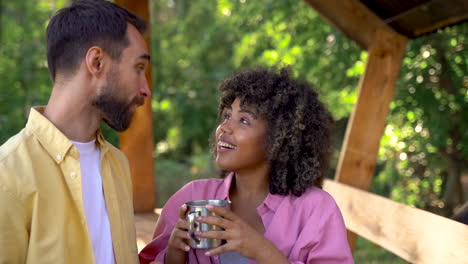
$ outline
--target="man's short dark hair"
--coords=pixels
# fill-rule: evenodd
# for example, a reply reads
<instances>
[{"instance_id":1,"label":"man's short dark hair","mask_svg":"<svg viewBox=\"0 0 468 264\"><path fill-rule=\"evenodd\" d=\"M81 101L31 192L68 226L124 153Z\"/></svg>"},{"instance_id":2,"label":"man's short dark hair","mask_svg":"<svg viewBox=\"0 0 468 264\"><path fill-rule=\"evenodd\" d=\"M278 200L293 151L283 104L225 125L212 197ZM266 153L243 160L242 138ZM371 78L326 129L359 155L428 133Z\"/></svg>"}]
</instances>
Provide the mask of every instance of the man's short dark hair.
<instances>
[{"instance_id":1,"label":"man's short dark hair","mask_svg":"<svg viewBox=\"0 0 468 264\"><path fill-rule=\"evenodd\" d=\"M114 60L119 60L123 50L129 45L129 41L126 35L127 29L127 23L132 24L142 35L146 30L146 21L137 15L113 3L103 0L77 0L69 7L59 10L51 20L47 28L47 54L49 71L53 81L55 79L57 72L68 74L73 73L79 66L87 51L93 46L99 46Z\"/></svg>"}]
</instances>

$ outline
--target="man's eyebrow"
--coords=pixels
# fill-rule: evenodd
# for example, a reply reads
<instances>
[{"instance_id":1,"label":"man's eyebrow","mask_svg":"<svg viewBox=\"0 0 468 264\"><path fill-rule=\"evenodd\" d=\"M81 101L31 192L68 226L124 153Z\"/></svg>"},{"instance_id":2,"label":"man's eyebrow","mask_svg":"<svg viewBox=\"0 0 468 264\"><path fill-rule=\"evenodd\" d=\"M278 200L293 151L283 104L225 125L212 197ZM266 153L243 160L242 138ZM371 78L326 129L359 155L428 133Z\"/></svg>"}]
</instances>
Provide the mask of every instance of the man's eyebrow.
<instances>
[{"instance_id":1,"label":"man's eyebrow","mask_svg":"<svg viewBox=\"0 0 468 264\"><path fill-rule=\"evenodd\" d=\"M148 60L149 62L151 58L152 57L148 54L147 53L140 55L139 58Z\"/></svg>"},{"instance_id":2,"label":"man's eyebrow","mask_svg":"<svg viewBox=\"0 0 468 264\"><path fill-rule=\"evenodd\" d=\"M242 109L238 112L250 114L254 119L257 119L257 114L252 111L251 111L247 109Z\"/></svg>"}]
</instances>

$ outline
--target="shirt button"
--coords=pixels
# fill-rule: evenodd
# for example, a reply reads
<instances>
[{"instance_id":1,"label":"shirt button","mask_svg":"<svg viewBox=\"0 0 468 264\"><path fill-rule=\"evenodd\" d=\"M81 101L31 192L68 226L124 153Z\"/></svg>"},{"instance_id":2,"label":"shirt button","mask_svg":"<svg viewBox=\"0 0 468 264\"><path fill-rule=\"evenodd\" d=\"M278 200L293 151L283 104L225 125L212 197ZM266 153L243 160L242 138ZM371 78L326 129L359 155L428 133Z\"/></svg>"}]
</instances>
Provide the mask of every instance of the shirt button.
<instances>
[{"instance_id":1,"label":"shirt button","mask_svg":"<svg viewBox=\"0 0 468 264\"><path fill-rule=\"evenodd\" d=\"M56 158L59 162L62 158L62 156L61 155L57 155Z\"/></svg>"},{"instance_id":2,"label":"shirt button","mask_svg":"<svg viewBox=\"0 0 468 264\"><path fill-rule=\"evenodd\" d=\"M74 179L76 178L76 173L75 172L71 172L70 175L71 178Z\"/></svg>"}]
</instances>

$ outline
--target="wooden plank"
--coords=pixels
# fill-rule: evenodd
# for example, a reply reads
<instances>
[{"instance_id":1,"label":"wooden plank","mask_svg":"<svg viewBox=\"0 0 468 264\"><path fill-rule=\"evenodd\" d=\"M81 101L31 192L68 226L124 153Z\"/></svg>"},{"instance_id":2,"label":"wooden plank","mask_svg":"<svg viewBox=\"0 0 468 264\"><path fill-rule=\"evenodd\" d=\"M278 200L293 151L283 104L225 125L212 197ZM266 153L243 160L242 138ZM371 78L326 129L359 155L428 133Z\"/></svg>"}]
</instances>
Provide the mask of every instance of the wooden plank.
<instances>
[{"instance_id":1,"label":"wooden plank","mask_svg":"<svg viewBox=\"0 0 468 264\"><path fill-rule=\"evenodd\" d=\"M343 214L347 228L370 241L392 252L407 261L418 264L432 264L436 263L455 264L468 263L468 226L452 220L418 209L407 206L377 195L330 180L326 180L323 188L334 197Z\"/></svg>"},{"instance_id":2,"label":"wooden plank","mask_svg":"<svg viewBox=\"0 0 468 264\"><path fill-rule=\"evenodd\" d=\"M337 181L365 190L369 190L374 171L381 138L384 130L390 102L393 98L393 93L395 85L400 69L401 62L407 42L407 38L401 35L385 30L378 30L375 35L375 38L370 48L365 71L360 81L359 88L358 100L348 123L347 129L335 177ZM355 247L356 235L348 232L348 238L352 251Z\"/></svg>"},{"instance_id":3,"label":"wooden plank","mask_svg":"<svg viewBox=\"0 0 468 264\"><path fill-rule=\"evenodd\" d=\"M392 28L388 26L374 13L358 0L348 0L344 1L340 0L303 0L307 3L321 15L328 22L333 25L345 35L356 42L363 49L367 50L371 45L375 35L378 29L382 29L391 32L395 32Z\"/></svg>"},{"instance_id":4,"label":"wooden plank","mask_svg":"<svg viewBox=\"0 0 468 264\"><path fill-rule=\"evenodd\" d=\"M426 3L432 0L413 0L409 1L405 0L377 0L379 1L371 0L360 0L360 1L382 19L385 20L389 18L397 15L408 10L415 8Z\"/></svg>"},{"instance_id":5,"label":"wooden plank","mask_svg":"<svg viewBox=\"0 0 468 264\"><path fill-rule=\"evenodd\" d=\"M398 31L410 37L414 38L426 33L431 32L440 28L459 23L468 19L468 1L464 0L433 0L395 16L387 19L384 21L387 23Z\"/></svg>"},{"instance_id":6,"label":"wooden plank","mask_svg":"<svg viewBox=\"0 0 468 264\"><path fill-rule=\"evenodd\" d=\"M126 154L129 159L133 185L133 194L134 210L137 212L150 212L154 209L155 203L154 172L154 168L153 153L154 149L153 136L153 125L151 103L151 98L147 98L144 105L138 108L133 118L130 128L119 135L120 139L120 149ZM116 0L115 3L126 8L131 11L141 16L149 22L149 4L148 0L130 1L132 0ZM151 67L148 67L146 74L150 88L151 90ZM150 48L150 43L149 34L145 34L145 40Z\"/></svg>"}]
</instances>

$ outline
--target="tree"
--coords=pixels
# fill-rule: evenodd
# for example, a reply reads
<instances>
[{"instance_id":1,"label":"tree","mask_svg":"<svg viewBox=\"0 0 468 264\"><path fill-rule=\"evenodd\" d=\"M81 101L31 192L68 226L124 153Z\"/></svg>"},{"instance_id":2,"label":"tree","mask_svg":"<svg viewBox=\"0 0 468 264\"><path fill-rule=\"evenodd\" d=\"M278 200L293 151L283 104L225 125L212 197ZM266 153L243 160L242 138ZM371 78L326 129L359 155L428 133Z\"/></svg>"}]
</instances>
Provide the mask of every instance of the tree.
<instances>
[{"instance_id":1,"label":"tree","mask_svg":"<svg viewBox=\"0 0 468 264\"><path fill-rule=\"evenodd\" d=\"M161 159L169 158L187 166L187 178L191 178L189 169L200 172L203 168L194 169L193 157L204 155L207 164L208 135L215 129L217 85L222 79L240 68L256 65L292 65L296 75L315 84L338 122L336 131L337 149L335 153L337 157L346 122L356 98L357 83L364 70L367 54L325 22L320 19L315 12L301 1L254 1L242 0L194 1L171 0L158 2L155 8L154 34L157 41L153 48L156 52L154 69L155 73L155 96L152 107L155 111L156 151ZM467 95L465 38L467 25L463 24L410 41L402 66L395 99L392 104L386 131L382 141L377 169L372 191L405 203L449 216L454 207L466 200L461 194L459 181L462 172L466 171L467 155L466 120Z\"/></svg>"},{"instance_id":2,"label":"tree","mask_svg":"<svg viewBox=\"0 0 468 264\"><path fill-rule=\"evenodd\" d=\"M24 126L31 106L46 104L52 86L47 69L45 36L46 22L53 12L65 4L65 1L4 1L0 2L0 23L1 27L0 36L0 75L2 80L0 84L0 143L2 144L10 137L18 132Z\"/></svg>"},{"instance_id":3,"label":"tree","mask_svg":"<svg viewBox=\"0 0 468 264\"><path fill-rule=\"evenodd\" d=\"M468 32L468 24L464 23L411 41L402 66L402 73L397 87L398 92L392 105L387 127L380 153L381 162L384 167L376 182L388 180L386 186L389 190L391 182L396 182L390 192L392 198L399 201L447 216L452 215L454 209L468 199L463 193L461 179L462 173L468 169L468 122L468 59L468 52L466 48L466 36Z\"/></svg>"}]
</instances>

